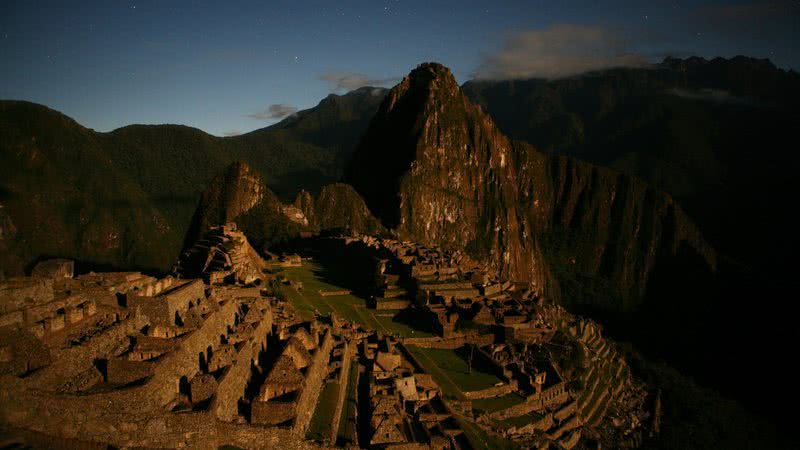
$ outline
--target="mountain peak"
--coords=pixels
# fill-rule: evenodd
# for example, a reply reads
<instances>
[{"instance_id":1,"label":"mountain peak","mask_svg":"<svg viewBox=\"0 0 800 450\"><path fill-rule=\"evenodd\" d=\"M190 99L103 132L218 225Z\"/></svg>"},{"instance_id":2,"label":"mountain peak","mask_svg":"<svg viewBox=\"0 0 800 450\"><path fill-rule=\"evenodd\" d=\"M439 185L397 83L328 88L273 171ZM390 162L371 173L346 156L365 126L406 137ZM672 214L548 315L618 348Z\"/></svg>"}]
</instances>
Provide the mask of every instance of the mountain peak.
<instances>
[{"instance_id":1,"label":"mountain peak","mask_svg":"<svg viewBox=\"0 0 800 450\"><path fill-rule=\"evenodd\" d=\"M459 91L459 87L450 69L441 64L433 62L427 62L419 65L408 74L396 87L392 89L389 95L394 98L407 95L419 98L431 98L441 94L447 94L451 95Z\"/></svg>"},{"instance_id":2,"label":"mountain peak","mask_svg":"<svg viewBox=\"0 0 800 450\"><path fill-rule=\"evenodd\" d=\"M213 226L220 225L230 222L236 221L239 216L248 211L254 206L261 201L267 191L260 176L246 163L242 161L234 161L213 179L203 194L194 216L183 247L187 248L195 243L200 236Z\"/></svg>"},{"instance_id":3,"label":"mountain peak","mask_svg":"<svg viewBox=\"0 0 800 450\"><path fill-rule=\"evenodd\" d=\"M451 81L455 82L455 78L449 68L437 62L426 62L420 64L408 74L408 78L415 80L429 80L427 81L442 80Z\"/></svg>"},{"instance_id":4,"label":"mountain peak","mask_svg":"<svg viewBox=\"0 0 800 450\"><path fill-rule=\"evenodd\" d=\"M505 277L534 282L545 295L559 298L560 286L552 271L561 271L564 267L559 247L548 247L552 235L575 237L577 243L566 255L582 255L580 271L608 277L623 300L640 298L651 268L655 266L656 251L645 252L643 257L604 265L599 255L628 252L628 248L664 249L663 254L674 254L678 245L684 242L711 261L713 257L696 229L666 194L652 192L641 182L574 160L546 155L523 143L510 141L480 107L467 99L449 69L437 63L425 63L415 69L388 94L353 156L345 176L377 217L400 237L451 249L466 250L469 255L488 262ZM648 227L638 240L622 243L609 237ZM641 223L643 209L655 221ZM611 222L611 212L623 219ZM585 226L600 220L595 228Z\"/></svg>"}]
</instances>

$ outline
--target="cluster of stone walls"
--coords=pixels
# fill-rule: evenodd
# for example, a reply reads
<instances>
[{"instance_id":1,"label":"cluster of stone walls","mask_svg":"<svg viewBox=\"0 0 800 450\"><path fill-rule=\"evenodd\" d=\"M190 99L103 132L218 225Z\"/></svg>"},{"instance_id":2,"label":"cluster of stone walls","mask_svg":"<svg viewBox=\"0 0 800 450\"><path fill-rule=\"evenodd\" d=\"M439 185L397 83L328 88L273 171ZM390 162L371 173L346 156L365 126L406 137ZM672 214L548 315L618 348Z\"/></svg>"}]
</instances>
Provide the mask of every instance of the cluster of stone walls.
<instances>
[{"instance_id":1,"label":"cluster of stone walls","mask_svg":"<svg viewBox=\"0 0 800 450\"><path fill-rule=\"evenodd\" d=\"M268 335L272 332L273 320L271 309L264 310L264 315L253 334L252 340L239 351L232 366L224 376L220 382L216 392L216 396L211 409L218 419L229 422L236 420L238 416L238 401L243 395L251 374L251 363L258 364L259 353L266 351Z\"/></svg>"},{"instance_id":2,"label":"cluster of stone walls","mask_svg":"<svg viewBox=\"0 0 800 450\"><path fill-rule=\"evenodd\" d=\"M48 278L32 277L11 278L4 283L0 283L0 314L5 314L29 307L43 304L52 301L54 297L53 290L53 280Z\"/></svg>"},{"instance_id":3,"label":"cluster of stone walls","mask_svg":"<svg viewBox=\"0 0 800 450\"><path fill-rule=\"evenodd\" d=\"M133 311L138 315L146 315L152 323L156 323L170 325L174 325L177 316L183 316L190 307L199 303L200 299L205 299L205 293L203 281L198 279L179 285L168 291L163 292L156 297L141 295L132 296L128 298L128 308Z\"/></svg>"},{"instance_id":4,"label":"cluster of stone walls","mask_svg":"<svg viewBox=\"0 0 800 450\"><path fill-rule=\"evenodd\" d=\"M131 295L136 296L154 296L158 295L164 291L171 288L175 283L177 279L171 276L166 276L166 277L156 280L143 286L137 291L131 293Z\"/></svg>"},{"instance_id":5,"label":"cluster of stone walls","mask_svg":"<svg viewBox=\"0 0 800 450\"><path fill-rule=\"evenodd\" d=\"M503 420L512 417L517 417L535 411L541 410L548 406L561 404L569 400L569 395L567 391L565 382L561 382L539 393L532 395L524 402L502 410L491 413L490 418L497 420Z\"/></svg>"},{"instance_id":6,"label":"cluster of stone walls","mask_svg":"<svg viewBox=\"0 0 800 450\"><path fill-rule=\"evenodd\" d=\"M139 317L133 317L111 326L100 334L92 337L87 341L78 346L74 346L54 353L54 360L52 366L46 371L34 374L37 384L45 389L57 389L67 380L71 380L87 369L93 369L94 359L106 359L115 354L122 346L128 343L128 335L134 334L148 324L145 318Z\"/></svg>"},{"instance_id":7,"label":"cluster of stone walls","mask_svg":"<svg viewBox=\"0 0 800 450\"><path fill-rule=\"evenodd\" d=\"M322 343L314 356L314 360L306 372L305 385L301 394L297 402L297 414L293 430L300 435L305 435L314 412L315 407L322 387L322 383L327 375L329 358L333 347L334 341L332 334L329 330L325 335Z\"/></svg>"},{"instance_id":8,"label":"cluster of stone walls","mask_svg":"<svg viewBox=\"0 0 800 450\"><path fill-rule=\"evenodd\" d=\"M18 278L13 278L0 284L0 327L9 325L22 324L26 322L27 311L33 308L50 303L54 300L53 280L49 278L35 277L22 277Z\"/></svg>"},{"instance_id":9,"label":"cluster of stone walls","mask_svg":"<svg viewBox=\"0 0 800 450\"><path fill-rule=\"evenodd\" d=\"M39 306L34 306L23 311L24 319L21 323L27 326L36 336L41 338L48 333L60 330L71 324L82 321L84 318L94 316L96 312L96 304L94 300L85 300L83 295L79 294L61 298Z\"/></svg>"},{"instance_id":10,"label":"cluster of stone walls","mask_svg":"<svg viewBox=\"0 0 800 450\"><path fill-rule=\"evenodd\" d=\"M174 399L178 390L178 385L180 378L185 375L187 379L191 379L200 371L198 355L205 352L209 344L217 340L220 335L226 335L229 326L233 327L238 306L237 302L228 302L206 318L202 326L181 342L180 348L165 357L164 361L160 362L154 371L153 377L148 383L152 398L161 405L166 405Z\"/></svg>"}]
</instances>

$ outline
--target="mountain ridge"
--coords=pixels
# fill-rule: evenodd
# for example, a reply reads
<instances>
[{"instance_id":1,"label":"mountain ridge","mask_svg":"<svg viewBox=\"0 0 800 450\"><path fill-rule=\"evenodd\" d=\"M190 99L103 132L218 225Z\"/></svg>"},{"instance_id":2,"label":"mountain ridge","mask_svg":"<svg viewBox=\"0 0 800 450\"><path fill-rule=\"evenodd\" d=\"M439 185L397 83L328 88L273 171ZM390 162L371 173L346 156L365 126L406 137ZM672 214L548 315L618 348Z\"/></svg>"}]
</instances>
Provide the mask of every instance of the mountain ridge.
<instances>
[{"instance_id":1,"label":"mountain ridge","mask_svg":"<svg viewBox=\"0 0 800 450\"><path fill-rule=\"evenodd\" d=\"M342 163L365 121L371 116L369 109L381 99L370 88L339 96L329 96L319 109L300 112L298 116L235 138L221 138L184 125L130 125L105 133L89 129L62 113L45 106L26 101L0 100L0 124L3 134L0 144L0 157L4 158L3 180L0 184L0 201L12 223L22 226L0 260L0 271L17 275L42 256L62 256L93 264L166 271L179 252L201 194L217 173L236 160L246 160L266 177L266 182L283 201L291 202L300 190L316 192L339 179ZM61 183L57 196L72 208L85 211L106 230L115 230L121 241L114 252L99 253L82 247L81 240L86 225L68 225L76 222L58 208L26 209L38 187L19 188L29 184L30 172L24 160L34 154L30 141L35 138L54 144L37 150L35 154L64 159L69 163L51 168L48 183ZM59 181L93 167L98 169L90 175L99 185L116 185L123 178L127 187L113 194L124 204L137 205L123 220L122 213L101 212L93 192L80 191L81 183L65 184ZM82 165L70 160L80 154L89 155ZM34 224L48 224L40 231L28 233ZM45 234L48 228L60 236L57 240ZM330 135L330 139L307 142L317 136ZM303 128L303 136L284 127ZM337 121L338 114L348 119ZM71 141L80 145L62 145ZM50 246L47 241L59 242Z\"/></svg>"},{"instance_id":2,"label":"mountain ridge","mask_svg":"<svg viewBox=\"0 0 800 450\"><path fill-rule=\"evenodd\" d=\"M644 293L647 277L655 264L655 251L675 254L679 245L688 244L714 269L716 255L690 220L668 195L650 190L644 183L614 172L564 157L551 157L535 150L530 144L506 139L488 115L466 98L448 69L436 63L426 63L417 67L386 97L357 150L345 177L364 197L371 209L391 228L396 227L401 236L451 248L466 249L475 257L488 261L506 277L534 282L547 296L562 297L550 266L565 255L551 254L556 250L542 237L548 233L584 233L577 225L595 223L590 232L609 236L588 241L569 250L576 252L578 269L595 275L603 273L619 290L621 307L625 309L636 304ZM634 234L635 245L611 239L613 232L633 231L643 227L641 235ZM631 259L619 267L613 258L603 258L607 251ZM615 206L616 189L621 189L623 205ZM634 189L633 197L624 199L625 189ZM608 229L602 221L611 221L615 229ZM604 215L603 206L609 206L612 215ZM631 252L645 252L645 256L631 256Z\"/></svg>"}]
</instances>

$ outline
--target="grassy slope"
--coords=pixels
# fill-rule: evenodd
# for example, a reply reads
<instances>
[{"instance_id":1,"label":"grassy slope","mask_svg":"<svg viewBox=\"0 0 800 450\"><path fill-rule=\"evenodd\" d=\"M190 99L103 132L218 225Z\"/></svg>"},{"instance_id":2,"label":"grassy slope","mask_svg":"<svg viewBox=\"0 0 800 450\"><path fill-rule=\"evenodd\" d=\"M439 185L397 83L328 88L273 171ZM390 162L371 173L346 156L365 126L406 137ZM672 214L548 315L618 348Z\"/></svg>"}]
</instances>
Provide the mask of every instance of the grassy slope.
<instances>
[{"instance_id":1,"label":"grassy slope","mask_svg":"<svg viewBox=\"0 0 800 450\"><path fill-rule=\"evenodd\" d=\"M468 362L453 350L441 349L430 349L409 345L408 349L420 362L424 367L436 380L441 387L446 396L459 399L465 399L464 392L473 391L489 388L502 381L494 375L481 372L475 367L469 373Z\"/></svg>"},{"instance_id":2,"label":"grassy slope","mask_svg":"<svg viewBox=\"0 0 800 450\"><path fill-rule=\"evenodd\" d=\"M339 383L325 383L317 403L306 437L308 439L319 441L327 439L331 436L332 432L331 426L336 407L340 387Z\"/></svg>"}]
</instances>

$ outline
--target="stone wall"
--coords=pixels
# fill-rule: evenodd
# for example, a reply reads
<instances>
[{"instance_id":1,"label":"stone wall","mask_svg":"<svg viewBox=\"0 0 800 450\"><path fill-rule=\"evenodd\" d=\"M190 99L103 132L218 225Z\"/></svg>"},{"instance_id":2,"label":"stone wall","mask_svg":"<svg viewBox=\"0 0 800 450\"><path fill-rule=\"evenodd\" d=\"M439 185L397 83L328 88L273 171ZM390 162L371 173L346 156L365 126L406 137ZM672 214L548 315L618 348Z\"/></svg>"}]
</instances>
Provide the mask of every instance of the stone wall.
<instances>
[{"instance_id":1,"label":"stone wall","mask_svg":"<svg viewBox=\"0 0 800 450\"><path fill-rule=\"evenodd\" d=\"M466 398L471 400L476 399L480 399L497 397L512 393L515 389L513 385L508 384L504 384L500 386L495 386L481 390L475 391L471 391L463 392Z\"/></svg>"},{"instance_id":2,"label":"stone wall","mask_svg":"<svg viewBox=\"0 0 800 450\"><path fill-rule=\"evenodd\" d=\"M539 411L549 406L560 404L569 400L569 395L567 391L565 382L561 382L537 394L532 395L524 402L502 410L491 413L490 417L495 420L503 420L511 417L515 417L530 413L530 412Z\"/></svg>"},{"instance_id":3,"label":"stone wall","mask_svg":"<svg viewBox=\"0 0 800 450\"><path fill-rule=\"evenodd\" d=\"M93 336L87 341L78 346L75 346L52 353L53 361L48 370L35 373L31 375L32 381L45 390L56 390L66 381L71 380L93 366L95 359L106 359L116 354L122 347L129 345L127 336L136 333L149 323L143 317L134 317L113 325L98 335Z\"/></svg>"},{"instance_id":4,"label":"stone wall","mask_svg":"<svg viewBox=\"0 0 800 450\"><path fill-rule=\"evenodd\" d=\"M218 340L219 336L227 334L228 325L233 327L235 314L238 306L237 302L228 302L219 309L208 316L202 326L182 341L179 348L175 351L165 356L163 361L154 369L154 375L147 385L153 399L161 405L165 405L174 399L178 391L178 384L182 375L191 380L200 370L198 355L206 352L207 347Z\"/></svg>"},{"instance_id":5,"label":"stone wall","mask_svg":"<svg viewBox=\"0 0 800 450\"><path fill-rule=\"evenodd\" d=\"M446 338L440 337L414 338L404 338L403 341L406 345L413 345L423 348L454 349L461 347L467 344L472 344L480 346L490 344L494 342L494 335L488 334L483 335L476 333L466 333Z\"/></svg>"},{"instance_id":6,"label":"stone wall","mask_svg":"<svg viewBox=\"0 0 800 450\"><path fill-rule=\"evenodd\" d=\"M381 299L376 301L375 310L401 310L406 308L410 306L411 301L406 299L401 299L394 298L390 299Z\"/></svg>"},{"instance_id":7,"label":"stone wall","mask_svg":"<svg viewBox=\"0 0 800 450\"><path fill-rule=\"evenodd\" d=\"M259 353L267 350L268 335L272 333L273 319L271 308L267 308L262 318L253 334L252 339L248 344L244 345L238 353L231 367L220 381L211 409L218 419L229 422L237 420L238 415L238 401L243 395L251 374L251 363L258 365Z\"/></svg>"},{"instance_id":8,"label":"stone wall","mask_svg":"<svg viewBox=\"0 0 800 450\"><path fill-rule=\"evenodd\" d=\"M159 298L163 300L168 306L170 316L173 316L176 312L183 313L189 308L191 302L196 302L201 299L205 299L205 288L202 280L197 279L169 290L160 294Z\"/></svg>"},{"instance_id":9,"label":"stone wall","mask_svg":"<svg viewBox=\"0 0 800 450\"><path fill-rule=\"evenodd\" d=\"M20 277L10 279L0 284L0 315L4 315L16 311L50 302L54 299L53 284L53 280L48 278L32 277Z\"/></svg>"},{"instance_id":10,"label":"stone wall","mask_svg":"<svg viewBox=\"0 0 800 450\"><path fill-rule=\"evenodd\" d=\"M322 387L322 383L327 375L329 358L334 342L333 338L329 330L323 339L323 342L318 349L311 364L306 373L305 386L297 402L297 415L293 429L296 434L304 436L313 415L318 398Z\"/></svg>"},{"instance_id":11,"label":"stone wall","mask_svg":"<svg viewBox=\"0 0 800 450\"><path fill-rule=\"evenodd\" d=\"M29 380L8 376L0 386L0 416L7 427L20 428L55 437L41 446L58 446L66 439L81 439L80 444L72 448L94 448L93 443L104 443L97 448L172 448L215 449L227 445L256 450L280 449L285 450L318 449L317 445L293 434L290 430L274 427L270 428L218 421L213 415L202 413L175 414L159 408L150 410L146 396L139 396L141 388L91 395L54 395L35 389L26 389Z\"/></svg>"},{"instance_id":12,"label":"stone wall","mask_svg":"<svg viewBox=\"0 0 800 450\"><path fill-rule=\"evenodd\" d=\"M349 290L344 289L346 290L319 290L318 292L322 297L337 296L342 296L349 295L353 292Z\"/></svg>"}]
</instances>

